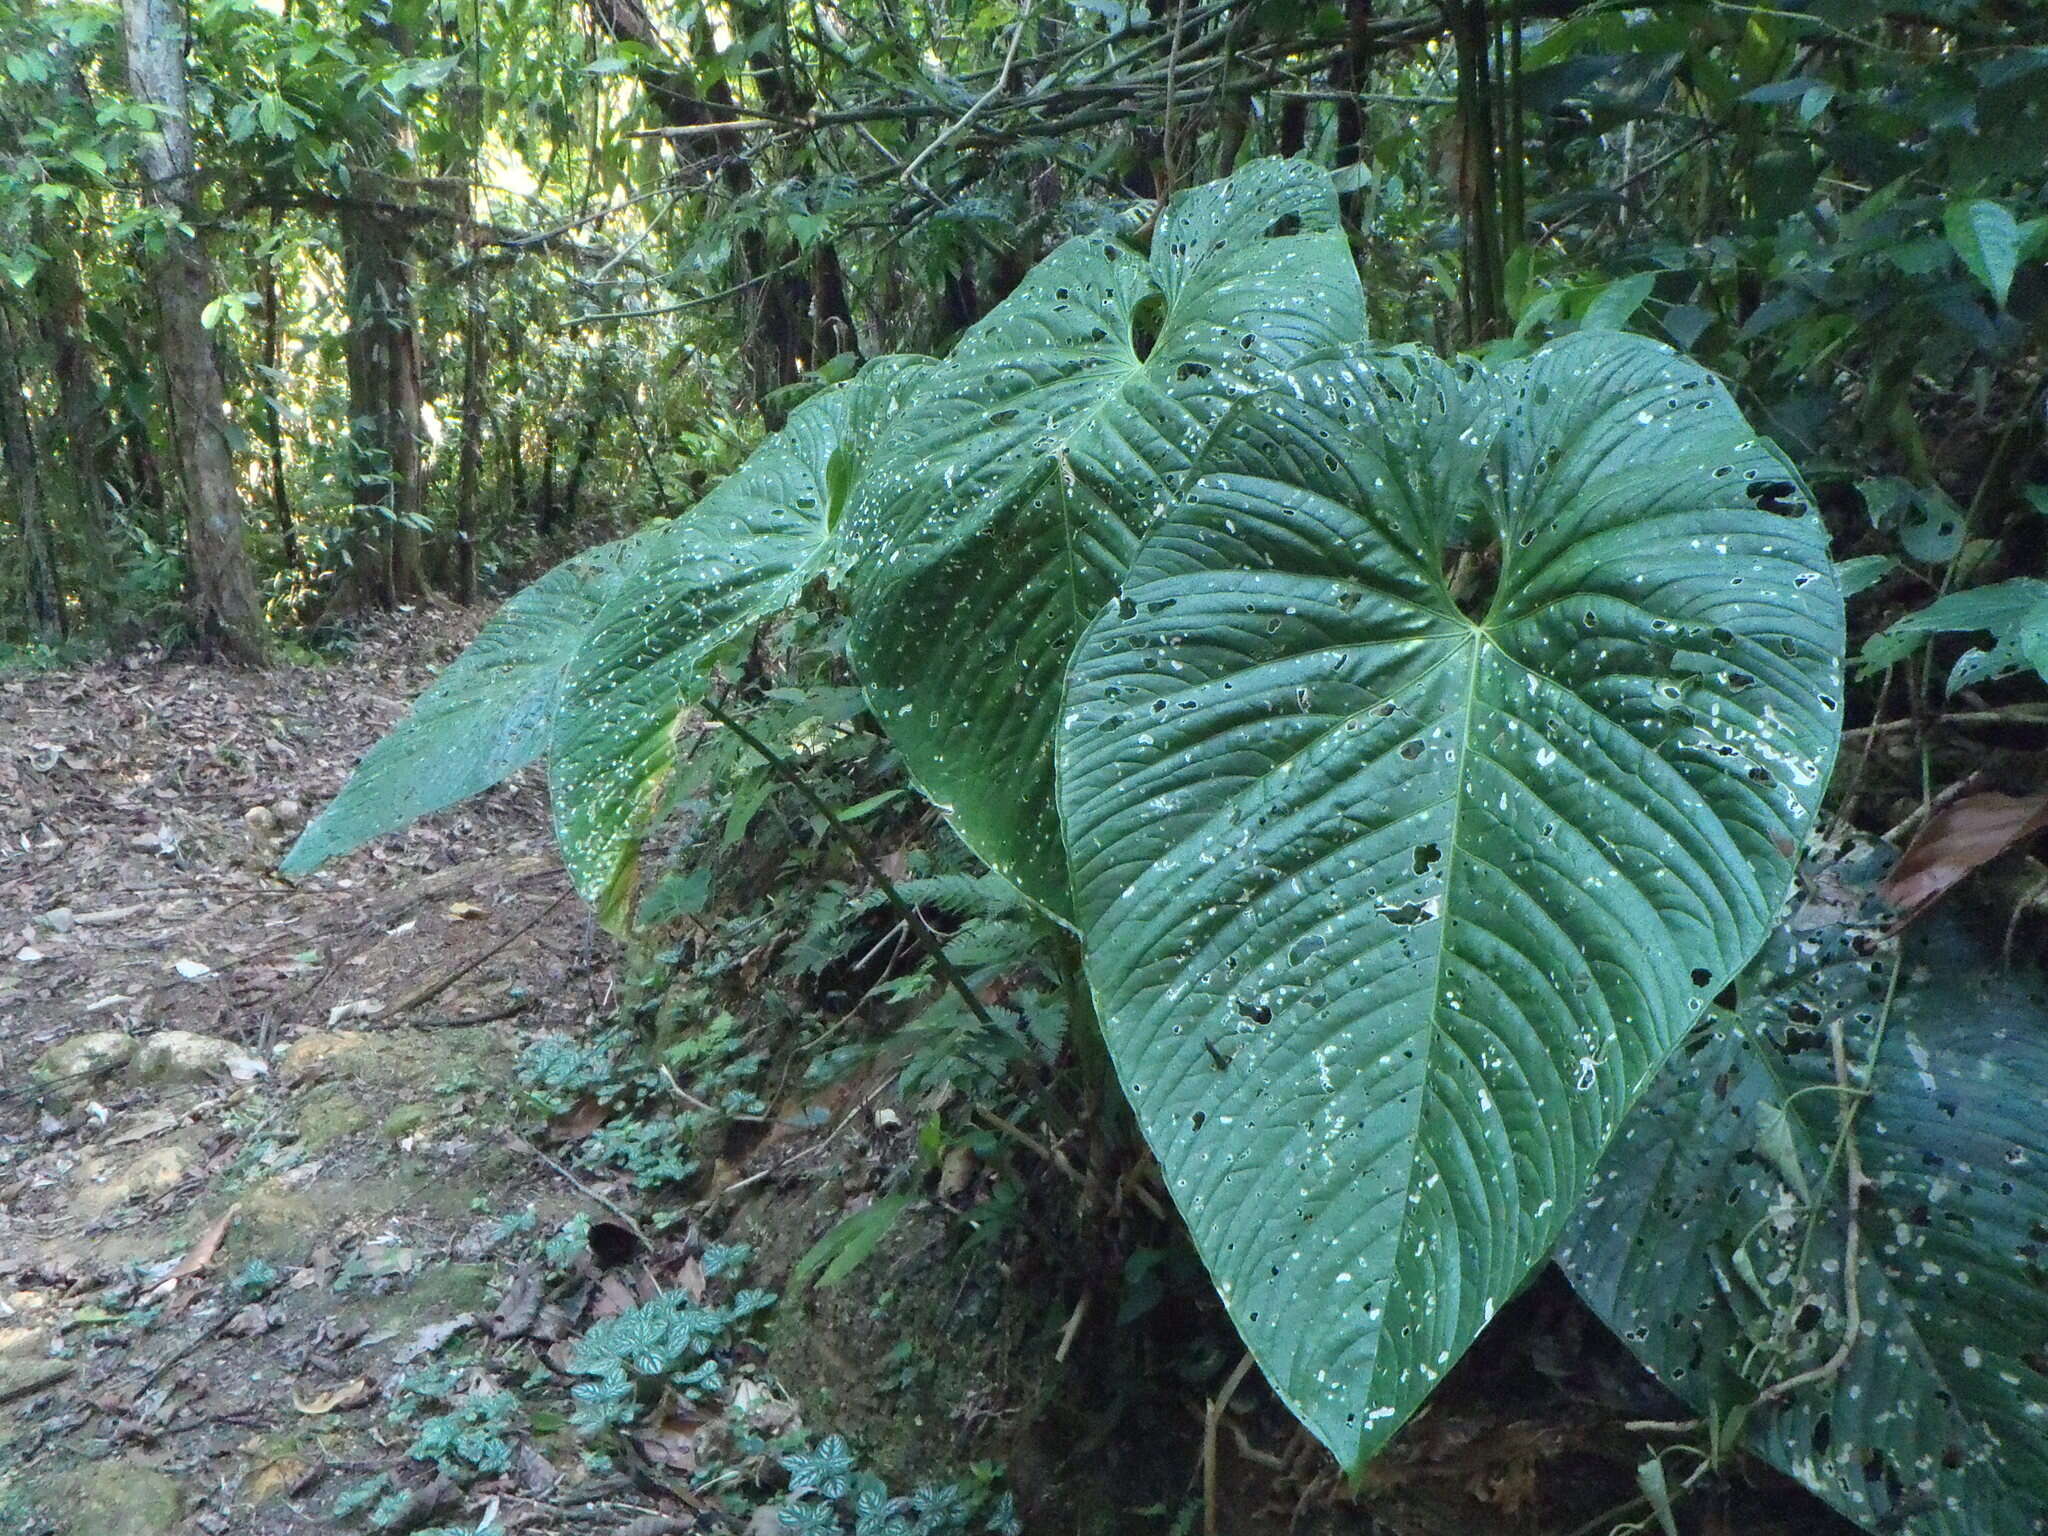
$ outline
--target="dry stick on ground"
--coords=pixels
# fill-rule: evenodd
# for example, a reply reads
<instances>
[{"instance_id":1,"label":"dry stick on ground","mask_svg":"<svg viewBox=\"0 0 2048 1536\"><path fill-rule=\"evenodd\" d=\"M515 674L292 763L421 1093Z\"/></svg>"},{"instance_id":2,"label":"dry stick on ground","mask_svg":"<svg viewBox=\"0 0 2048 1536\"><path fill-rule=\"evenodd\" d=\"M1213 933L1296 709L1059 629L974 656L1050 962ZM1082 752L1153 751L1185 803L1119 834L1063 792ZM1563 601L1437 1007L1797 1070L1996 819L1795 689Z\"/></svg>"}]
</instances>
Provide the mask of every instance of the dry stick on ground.
<instances>
[{"instance_id":1,"label":"dry stick on ground","mask_svg":"<svg viewBox=\"0 0 2048 1536\"><path fill-rule=\"evenodd\" d=\"M582 1181L562 1163L537 1147L525 1137L513 1131L509 1137L512 1144L546 1165L579 1193L611 1212L646 1246L650 1240L637 1222L621 1205Z\"/></svg>"},{"instance_id":2,"label":"dry stick on ground","mask_svg":"<svg viewBox=\"0 0 2048 1536\"><path fill-rule=\"evenodd\" d=\"M540 912L503 939L441 977L418 988L394 1006L387 1016L393 1018L430 1000L529 933L566 902L573 891L565 891Z\"/></svg>"}]
</instances>

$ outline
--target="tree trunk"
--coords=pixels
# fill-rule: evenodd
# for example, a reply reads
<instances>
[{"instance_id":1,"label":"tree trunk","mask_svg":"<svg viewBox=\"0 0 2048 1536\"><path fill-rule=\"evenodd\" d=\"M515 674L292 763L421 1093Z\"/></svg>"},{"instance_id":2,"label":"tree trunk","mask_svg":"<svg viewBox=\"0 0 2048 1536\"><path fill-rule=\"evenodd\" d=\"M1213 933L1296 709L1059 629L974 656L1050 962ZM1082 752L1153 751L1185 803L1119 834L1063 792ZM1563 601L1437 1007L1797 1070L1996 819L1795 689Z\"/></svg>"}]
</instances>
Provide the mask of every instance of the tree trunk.
<instances>
[{"instance_id":1,"label":"tree trunk","mask_svg":"<svg viewBox=\"0 0 2048 1536\"><path fill-rule=\"evenodd\" d=\"M543 456L534 517L536 533L544 541L551 539L556 531L558 508L555 485L556 450L552 433L544 431Z\"/></svg>"},{"instance_id":2,"label":"tree trunk","mask_svg":"<svg viewBox=\"0 0 2048 1536\"><path fill-rule=\"evenodd\" d=\"M478 501L484 419L483 404L483 370L486 329L472 266L464 284L464 347L456 517L456 585L458 600L465 605L474 603L477 596Z\"/></svg>"},{"instance_id":3,"label":"tree trunk","mask_svg":"<svg viewBox=\"0 0 2048 1536\"><path fill-rule=\"evenodd\" d=\"M410 299L410 274L403 234L362 203L349 203L338 215L350 323L345 345L350 402L352 495L356 518L350 590L344 606L389 606L421 590L418 524L424 501L421 473L421 391L416 337Z\"/></svg>"},{"instance_id":4,"label":"tree trunk","mask_svg":"<svg viewBox=\"0 0 2048 1536\"><path fill-rule=\"evenodd\" d=\"M261 417L266 450L272 515L278 529L287 570L296 570L300 562L294 517L289 496L282 445L282 429L275 396L281 381L281 329L274 249L266 249L260 261L263 330L262 353L264 370ZM274 236L277 221L273 210L271 223Z\"/></svg>"},{"instance_id":5,"label":"tree trunk","mask_svg":"<svg viewBox=\"0 0 2048 1536\"><path fill-rule=\"evenodd\" d=\"M116 535L109 494L111 444L101 378L87 340L83 289L69 233L57 219L42 220L42 241L49 256L39 271L35 290L58 400L58 421L62 455L77 516L77 526L90 565L92 596L97 603L112 589Z\"/></svg>"},{"instance_id":6,"label":"tree trunk","mask_svg":"<svg viewBox=\"0 0 2048 1536\"><path fill-rule=\"evenodd\" d=\"M511 493L509 505L517 510L529 507L529 490L523 446L525 417L522 390L511 391L506 420L499 431L508 452L507 472ZM506 364L513 378L522 377L521 332L516 321L507 327L505 335Z\"/></svg>"},{"instance_id":7,"label":"tree trunk","mask_svg":"<svg viewBox=\"0 0 2048 1536\"><path fill-rule=\"evenodd\" d=\"M244 537L244 522L228 439L223 381L202 316L214 288L208 262L194 234L200 218L192 193L193 147L185 72L186 27L175 0L121 0L130 91L137 101L155 108L156 131L141 135L137 151L150 202L170 215L161 234L163 248L150 273L158 320L158 358L184 490L193 628L204 648L256 666L269 660L270 642Z\"/></svg>"},{"instance_id":8,"label":"tree trunk","mask_svg":"<svg viewBox=\"0 0 2048 1536\"><path fill-rule=\"evenodd\" d=\"M25 401L16 326L10 310L0 306L0 465L5 471L5 482L0 489L10 489L24 555L27 614L30 631L45 641L59 641L65 634L65 616L54 550L47 521L36 441Z\"/></svg>"},{"instance_id":9,"label":"tree trunk","mask_svg":"<svg viewBox=\"0 0 2048 1536\"><path fill-rule=\"evenodd\" d=\"M579 515L580 490L588 463L593 455L605 407L598 405L586 416L576 451L564 486L562 524L563 529L573 527Z\"/></svg>"}]
</instances>

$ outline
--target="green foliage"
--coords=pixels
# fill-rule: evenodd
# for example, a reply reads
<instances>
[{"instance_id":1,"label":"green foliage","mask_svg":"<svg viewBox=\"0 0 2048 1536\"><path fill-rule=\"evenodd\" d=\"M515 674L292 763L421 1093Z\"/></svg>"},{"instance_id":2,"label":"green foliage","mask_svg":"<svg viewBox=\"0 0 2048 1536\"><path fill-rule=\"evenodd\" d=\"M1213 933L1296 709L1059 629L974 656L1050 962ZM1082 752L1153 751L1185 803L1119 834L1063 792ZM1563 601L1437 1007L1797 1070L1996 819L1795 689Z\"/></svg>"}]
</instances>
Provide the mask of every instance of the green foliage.
<instances>
[{"instance_id":1,"label":"green foliage","mask_svg":"<svg viewBox=\"0 0 2048 1536\"><path fill-rule=\"evenodd\" d=\"M1867 1528L1923 1536L2021 1536L2048 1519L2048 1465L2039 1423L2048 1399L2048 1186L2039 1173L2048 1149L2036 1107L2048 1089L2048 1000L2037 980L2002 972L1991 944L1951 913L1921 920L1901 939L1896 918L1872 892L1890 856L1867 846L1805 872L1805 894L1736 986L1733 1006L1689 1040L1615 1143L1559 1254L1575 1285L1620 1337L1699 1412L1740 1427L1755 1450Z\"/></svg>"},{"instance_id":2,"label":"green foliage","mask_svg":"<svg viewBox=\"0 0 2048 1536\"><path fill-rule=\"evenodd\" d=\"M566 1115L588 1101L603 1114L603 1122L575 1143L576 1162L596 1170L621 1173L644 1192L688 1184L700 1169L695 1149L701 1137L726 1125L734 1115L758 1115L765 1106L750 1089L764 1066L763 1055L751 1048L732 1014L719 1012L650 1055L639 1037L624 1030L611 1031L586 1044L558 1035L539 1036L521 1052L518 1078L531 1106L550 1116ZM678 1078L692 1082L698 1091L684 1099L677 1092Z\"/></svg>"},{"instance_id":3,"label":"green foliage","mask_svg":"<svg viewBox=\"0 0 2048 1536\"><path fill-rule=\"evenodd\" d=\"M843 1436L833 1434L819 1441L813 1448L784 1455L781 1462L788 1475L788 1497L780 1509L779 1528L793 1536L968 1536L970 1532L996 1536L1021 1536L1022 1529L1011 1494L994 1494L985 1481L977 1488L955 1483L923 1483L906 1496L894 1495L882 1480L859 1469L859 1460Z\"/></svg>"},{"instance_id":4,"label":"green foliage","mask_svg":"<svg viewBox=\"0 0 2048 1536\"><path fill-rule=\"evenodd\" d=\"M904 1192L885 1197L841 1220L800 1257L789 1275L789 1294L798 1296L815 1281L820 1289L830 1289L839 1284L869 1258L901 1214L913 1201L914 1195Z\"/></svg>"},{"instance_id":5,"label":"green foliage","mask_svg":"<svg viewBox=\"0 0 2048 1536\"><path fill-rule=\"evenodd\" d=\"M580 1379L571 1391L576 1407L571 1423L585 1436L597 1436L636 1421L647 1404L664 1392L697 1401L724 1389L724 1354L742 1338L751 1318L776 1303L775 1294L756 1289L742 1289L723 1305L698 1304L678 1292L669 1292L595 1324L577 1343L569 1370ZM738 1267L728 1261L722 1273L737 1276Z\"/></svg>"},{"instance_id":6,"label":"green foliage","mask_svg":"<svg viewBox=\"0 0 2048 1536\"><path fill-rule=\"evenodd\" d=\"M1363 304L1327 176L1299 164L1267 160L1175 201L1162 216L1148 257L1116 231L1078 237L1057 249L968 334L917 394L848 510L854 621L849 654L913 779L942 807L970 847L1035 901L1063 916L1071 908L1050 788L1059 677L1080 629L1103 602L1211 428L1230 403L1310 352L1363 337Z\"/></svg>"},{"instance_id":7,"label":"green foliage","mask_svg":"<svg viewBox=\"0 0 2048 1536\"><path fill-rule=\"evenodd\" d=\"M678 773L678 714L714 653L835 564L853 605L848 649L880 726L964 837L1035 904L1077 919L1107 1048L1225 1303L1283 1398L1351 1468L1383 1443L1550 1247L1605 1140L1670 1048L1766 933L1830 767L1840 726L1841 603L1812 501L1785 457L1748 427L1717 379L1662 346L1606 330L1641 302L1640 285L1588 308L1580 333L1524 359L1447 366L1420 352L1358 352L1363 318L1328 179L1297 164L1260 162L1167 208L1150 248L1104 233L1062 246L940 366L881 373L888 409L852 410L867 377L813 399L699 510L621 587L569 671L588 726L557 734L555 820L586 889L616 919L636 846ZM578 1357L586 1425L630 1420L647 1385L706 1390L723 1314L666 1298L604 1325ZM959 975L954 1000L926 1012L901 1075L996 1083L1071 1024L1065 1004L1021 991L1022 1032L995 1019ZM1018 968L1038 938L1032 923L955 878L919 895L974 915L945 942L957 974ZM545 1107L657 1102L566 1041L530 1051L525 1076ZM869 1254L909 1197L899 1193L846 1220L804 1259L796 1282L837 1280ZM662 1117L630 1113L586 1140L578 1154L664 1180ZM803 975L843 950L863 906L828 881L788 962ZM750 730L759 792L735 789L720 843L737 845L790 768ZM718 900L716 872L689 858L656 887L652 909L688 920ZM701 1020L674 1039L703 1095L724 1036Z\"/></svg>"},{"instance_id":8,"label":"green foliage","mask_svg":"<svg viewBox=\"0 0 2048 1536\"><path fill-rule=\"evenodd\" d=\"M750 637L763 620L789 607L806 585L832 566L842 510L869 447L921 374L924 358L881 358L854 381L814 396L701 504L649 543L645 560L596 612L576 650L548 744L557 838L578 888L608 924L622 924L632 890L639 834L654 816L674 766L677 718L707 684L709 664L723 648Z\"/></svg>"},{"instance_id":9,"label":"green foliage","mask_svg":"<svg viewBox=\"0 0 2048 1536\"><path fill-rule=\"evenodd\" d=\"M1550 1248L1606 1140L1668 1051L1766 934L1830 769L1839 730L1841 615L1817 518L1783 456L1756 440L1716 380L1651 341L1584 332L1517 364L1456 368L1419 356L1364 357L1314 365L1229 416L1127 576L1121 595L1084 634L1068 683L1059 777L1090 978L1120 1076L1227 1307L1276 1389L1349 1467L1380 1446ZM1462 591L1457 550L1498 552L1490 595Z\"/></svg>"},{"instance_id":10,"label":"green foliage","mask_svg":"<svg viewBox=\"0 0 2048 1536\"><path fill-rule=\"evenodd\" d=\"M643 560L659 533L653 530L586 552L556 568L503 604L477 638L416 703L405 719L367 754L344 789L301 834L279 869L286 875L303 875L375 838L496 784L537 758L545 745L565 672L608 598Z\"/></svg>"},{"instance_id":11,"label":"green foliage","mask_svg":"<svg viewBox=\"0 0 2048 1536\"><path fill-rule=\"evenodd\" d=\"M1924 608L1904 616L1866 642L1859 657L1866 669L1891 666L1918 651L1929 636L1945 633L1989 634L1992 645L1965 650L1955 661L1946 684L1950 693L1978 684L1992 682L2030 668L2048 680L2048 580L2017 578L1987 586L1944 594Z\"/></svg>"}]
</instances>

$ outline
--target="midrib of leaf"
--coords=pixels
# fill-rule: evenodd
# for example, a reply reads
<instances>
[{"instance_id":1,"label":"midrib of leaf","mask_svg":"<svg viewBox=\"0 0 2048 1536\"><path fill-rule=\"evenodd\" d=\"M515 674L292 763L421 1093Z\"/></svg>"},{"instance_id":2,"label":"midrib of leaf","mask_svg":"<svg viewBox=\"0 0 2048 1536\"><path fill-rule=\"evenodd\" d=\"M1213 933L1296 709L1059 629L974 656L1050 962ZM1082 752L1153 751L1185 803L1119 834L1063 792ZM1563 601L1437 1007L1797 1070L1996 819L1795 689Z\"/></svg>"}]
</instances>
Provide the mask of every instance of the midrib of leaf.
<instances>
[{"instance_id":1,"label":"midrib of leaf","mask_svg":"<svg viewBox=\"0 0 2048 1536\"><path fill-rule=\"evenodd\" d=\"M1444 884L1438 920L1440 927L1429 983L1428 1038L1425 1045L1421 1087L1412 1136L1413 1149L1393 1244L1394 1272L1389 1278L1387 1293L1390 1301L1399 1274L1399 1257L1410 1240L1411 1224L1427 1141L1425 1131L1434 1114L1441 1113L1438 1062L1447 1032L1441 1023L1444 964L1450 938L1458 880L1464 866L1463 847L1459 834L1469 790L1469 762L1479 666L1490 643L1483 631L1475 628L1467 643L1471 652L1463 694L1464 714L1451 797L1451 823L1446 839ZM1373 1381L1377 1387L1389 1374L1385 1344L1397 1321L1393 1306L1382 1305L1374 1353ZM1375 1391L1376 1400L1385 1402L1388 1394ZM1420 1366L1420 1361L1409 1361L1411 1368Z\"/></svg>"},{"instance_id":2,"label":"midrib of leaf","mask_svg":"<svg viewBox=\"0 0 2048 1536\"><path fill-rule=\"evenodd\" d=\"M1252 784L1279 775L1335 734L1346 722L1397 698L1393 695L1376 700L1364 711L1355 711L1337 718L1330 728L1307 738L1291 753L1260 772ZM1456 635L1457 631L1449 630L1433 634L1395 637L1383 640L1335 647L1322 647L1274 659L1275 663L1322 654L1335 648L1351 653L1388 646L1411 645ZM1241 796L1232 796L1185 836L1184 842L1207 841L1241 803ZM1458 651L1454 648L1408 681L1407 689L1415 690L1457 658ZM1228 931L1221 926L1201 953L1207 956ZM1428 613L1432 611L1410 602L1413 611ZM1071 859L1068 863L1069 883L1074 879ZM1333 858L1342 850L1332 849ZM1192 956L1187 963L1192 966L1195 962Z\"/></svg>"}]
</instances>

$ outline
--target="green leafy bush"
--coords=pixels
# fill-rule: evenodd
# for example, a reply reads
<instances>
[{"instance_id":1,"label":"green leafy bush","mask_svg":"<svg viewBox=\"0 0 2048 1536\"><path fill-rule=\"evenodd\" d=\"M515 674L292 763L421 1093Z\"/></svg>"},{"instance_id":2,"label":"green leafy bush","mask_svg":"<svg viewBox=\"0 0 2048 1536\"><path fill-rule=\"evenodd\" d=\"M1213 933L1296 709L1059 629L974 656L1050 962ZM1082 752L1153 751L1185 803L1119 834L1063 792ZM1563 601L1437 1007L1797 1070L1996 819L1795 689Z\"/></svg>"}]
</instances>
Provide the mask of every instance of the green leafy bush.
<instances>
[{"instance_id":1,"label":"green leafy bush","mask_svg":"<svg viewBox=\"0 0 2048 1536\"><path fill-rule=\"evenodd\" d=\"M694 514L638 539L590 621L550 631L546 730L557 831L580 888L615 925L629 912L637 843L663 810L680 718L720 658L817 580L836 585L850 611L849 659L911 777L1032 908L1077 931L1103 1042L1219 1292L1278 1395L1352 1469L1381 1446L1554 1245L1616 1128L1772 928L1834 760L1841 717L1842 601L1821 525L1799 476L1706 371L1653 341L1594 330L1485 366L1364 345L1363 303L1327 176L1298 163L1266 161L1176 199L1152 229L1128 221L1062 245L939 364L895 359L815 396ZM608 1420L705 1359L695 1313L671 1307L587 1340L587 1408ZM293 855L302 870L391 822L386 764L447 749L425 709L384 744ZM567 1056L537 1074L571 1095L581 1068ZM831 1530L842 1511L818 1501L800 1517Z\"/></svg>"}]
</instances>

